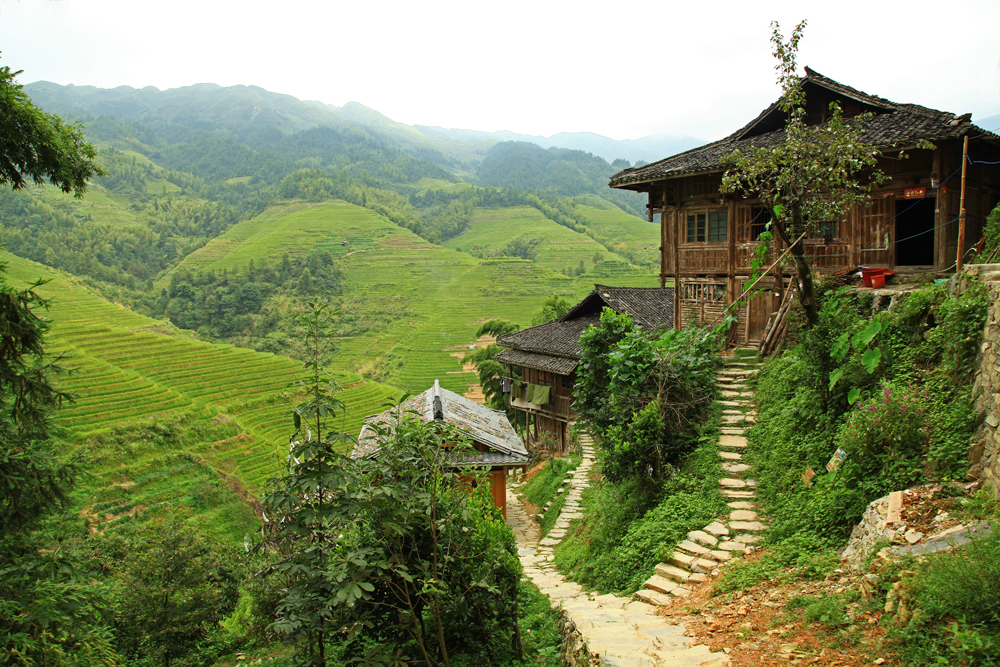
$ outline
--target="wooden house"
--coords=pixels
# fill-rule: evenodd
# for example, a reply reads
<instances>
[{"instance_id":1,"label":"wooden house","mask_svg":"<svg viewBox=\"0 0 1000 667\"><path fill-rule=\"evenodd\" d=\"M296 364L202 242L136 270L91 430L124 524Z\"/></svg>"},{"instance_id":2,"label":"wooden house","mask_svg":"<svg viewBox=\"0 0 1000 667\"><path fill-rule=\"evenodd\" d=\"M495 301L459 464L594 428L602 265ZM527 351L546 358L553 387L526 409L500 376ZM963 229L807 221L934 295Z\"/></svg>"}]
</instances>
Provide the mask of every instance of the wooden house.
<instances>
[{"instance_id":1,"label":"wooden house","mask_svg":"<svg viewBox=\"0 0 1000 667\"><path fill-rule=\"evenodd\" d=\"M599 323L601 313L606 306L618 313L628 313L637 325L650 332L673 326L674 308L674 289L595 286L595 289L561 318L519 331L498 336L497 343L505 348L493 359L507 365L508 375L513 381L509 387L509 405L517 415L523 415L528 437L538 442L546 433L552 438L557 454L566 450L569 429L576 416L572 408L576 369L581 357L580 336L590 325Z\"/></svg>"},{"instance_id":2,"label":"wooden house","mask_svg":"<svg viewBox=\"0 0 1000 667\"><path fill-rule=\"evenodd\" d=\"M970 123L970 114L961 116L912 104L899 104L850 88L807 68L803 82L809 124L825 123L831 101L839 101L845 119L870 112L863 126L863 140L881 149L879 168L892 180L873 190L871 205L850 209L842 219L821 222L814 237L805 241L807 254L820 275L860 266L891 268L898 273L946 272L954 268L958 252L959 204L962 186L963 140L970 140L965 181L966 233L962 253L966 256L982 237L986 217L1000 199L1000 163L1000 145L1000 137ZM725 170L722 158L736 149L773 145L783 139L786 116L776 102L743 128L721 140L654 163L622 171L611 178L611 187L648 193L649 220L658 212L661 220L661 286L672 280L679 295L675 302L674 324L679 328L690 323L710 325L744 294L758 237L770 219L770 213L757 201L718 191ZM794 268L779 269L757 286L768 288L766 297L743 301L731 310L738 312L737 342L756 342L787 287ZM771 259L784 250L779 240L772 250ZM934 145L933 149L915 147L925 141Z\"/></svg>"},{"instance_id":3,"label":"wooden house","mask_svg":"<svg viewBox=\"0 0 1000 667\"><path fill-rule=\"evenodd\" d=\"M471 438L476 454L455 460L455 468L484 469L488 471L493 501L506 517L506 480L509 470L516 468L526 469L530 461L530 456L508 420L504 412L488 408L444 388L436 381L431 388L404 401L400 409L394 408L380 414L367 417L361 430L352 457L359 458L377 455L379 443L375 430L376 426L394 428L400 414L414 415L428 423L439 422L452 424Z\"/></svg>"}]
</instances>

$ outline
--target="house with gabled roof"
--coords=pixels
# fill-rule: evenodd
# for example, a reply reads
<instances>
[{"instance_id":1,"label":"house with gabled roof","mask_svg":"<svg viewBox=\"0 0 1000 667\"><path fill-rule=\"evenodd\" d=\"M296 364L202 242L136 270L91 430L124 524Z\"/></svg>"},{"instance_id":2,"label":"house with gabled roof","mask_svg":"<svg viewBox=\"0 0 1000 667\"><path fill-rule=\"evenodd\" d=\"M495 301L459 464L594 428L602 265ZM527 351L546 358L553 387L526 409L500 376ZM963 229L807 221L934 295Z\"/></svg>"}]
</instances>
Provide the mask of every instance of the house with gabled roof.
<instances>
[{"instance_id":1,"label":"house with gabled roof","mask_svg":"<svg viewBox=\"0 0 1000 667\"><path fill-rule=\"evenodd\" d=\"M443 388L436 379L432 387L407 399L400 406L366 418L352 454L353 458L376 457L380 445L377 430L393 430L400 419L413 416L427 423L439 422L452 424L471 439L476 453L454 458L453 465L460 469L484 469L488 471L493 501L503 512L506 519L506 477L511 469L526 469L531 458L523 443L511 425L504 411L491 409Z\"/></svg>"},{"instance_id":2,"label":"house with gabled roof","mask_svg":"<svg viewBox=\"0 0 1000 667\"><path fill-rule=\"evenodd\" d=\"M946 272L954 268L959 251L967 259L982 237L986 217L1000 200L1000 137L971 123L971 114L958 115L913 104L901 104L859 91L806 68L802 81L809 125L827 121L831 101L838 101L846 119L870 112L863 125L862 139L882 150L878 167L892 180L872 191L871 205L854 207L841 219L820 222L814 238L805 240L807 254L818 273L827 274L861 266L891 268L897 273ZM723 157L737 149L776 145L783 140L786 117L777 101L742 128L726 138L649 164L621 171L610 178L611 187L647 193L649 220L661 215L661 286L673 281L676 291L674 325L679 328L688 324L711 325L728 309L738 312L737 342L756 342L789 286L795 269L779 268L757 287L768 287L766 296L748 301L744 297L759 236L770 222L770 213L758 201L718 192L724 170ZM962 248L957 247L963 164L965 163L965 240ZM784 250L779 239L772 248L771 260ZM968 139L968 159L963 159L963 142ZM934 148L920 148L930 142Z\"/></svg>"},{"instance_id":3,"label":"house with gabled roof","mask_svg":"<svg viewBox=\"0 0 1000 667\"><path fill-rule=\"evenodd\" d=\"M505 348L493 359L507 366L509 405L514 412L516 422L523 418L527 437L537 442L546 434L553 439L556 453L565 451L569 436L569 429L576 417L572 407L576 370L582 355L579 339L584 330L600 321L600 314L606 306L620 314L628 313L639 327L652 332L673 326L674 308L674 290L670 288L615 287L595 285L595 289L559 319L497 337L497 344Z\"/></svg>"}]
</instances>

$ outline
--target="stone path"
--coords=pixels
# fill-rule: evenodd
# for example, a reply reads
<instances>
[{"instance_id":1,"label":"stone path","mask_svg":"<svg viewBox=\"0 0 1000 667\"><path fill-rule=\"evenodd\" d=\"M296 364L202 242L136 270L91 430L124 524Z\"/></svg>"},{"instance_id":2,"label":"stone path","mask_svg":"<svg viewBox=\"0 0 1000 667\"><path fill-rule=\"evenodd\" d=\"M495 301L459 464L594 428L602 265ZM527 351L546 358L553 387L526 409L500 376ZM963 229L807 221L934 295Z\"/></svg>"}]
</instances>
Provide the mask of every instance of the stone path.
<instances>
[{"instance_id":1,"label":"stone path","mask_svg":"<svg viewBox=\"0 0 1000 667\"><path fill-rule=\"evenodd\" d=\"M729 502L730 513L725 520L712 522L700 530L691 532L662 563L657 565L652 576L636 594L641 601L657 605L670 605L675 598L691 594L691 585L707 581L709 576L718 574L721 565L746 553L749 545L759 542L759 533L767 528L759 519L754 502L756 482L751 476L751 468L742 461L742 451L748 444L743 430L756 422L756 413L747 402L754 396L745 383L746 378L757 370L756 357L730 357L723 368L717 372L716 379L721 391L723 409L721 435L719 439L721 466L728 475L720 479L720 492Z\"/></svg>"},{"instance_id":2,"label":"stone path","mask_svg":"<svg viewBox=\"0 0 1000 667\"><path fill-rule=\"evenodd\" d=\"M566 535L572 520L584 516L579 498L589 483L589 474L593 464L593 443L588 434L582 434L583 462L570 475L564 488L568 498L552 530L540 542L538 524L524 512L523 507L511 490L507 491L507 520L514 530L525 575L550 599L554 607L562 609L564 620L564 642L569 641L563 648L564 664L610 667L720 667L728 663L728 655L713 652L705 645L694 645L694 640L684 636L684 626L669 624L665 618L657 615L657 605L611 594L597 596L584 592L579 584L565 580L553 564L553 551Z\"/></svg>"}]
</instances>

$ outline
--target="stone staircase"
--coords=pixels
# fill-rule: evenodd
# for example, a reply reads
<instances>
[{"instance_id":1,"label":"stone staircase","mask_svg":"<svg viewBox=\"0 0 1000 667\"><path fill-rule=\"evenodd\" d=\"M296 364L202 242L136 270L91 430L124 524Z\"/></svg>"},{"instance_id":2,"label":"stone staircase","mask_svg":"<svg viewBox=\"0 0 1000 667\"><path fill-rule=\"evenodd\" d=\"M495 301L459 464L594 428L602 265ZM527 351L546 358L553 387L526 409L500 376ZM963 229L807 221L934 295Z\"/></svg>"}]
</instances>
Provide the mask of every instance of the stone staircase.
<instances>
[{"instance_id":1,"label":"stone staircase","mask_svg":"<svg viewBox=\"0 0 1000 667\"><path fill-rule=\"evenodd\" d=\"M754 500L756 481L750 477L751 468L743 462L742 452L747 444L743 430L756 422L756 414L750 403L753 397L746 384L746 379L760 367L748 349L742 356L731 356L716 374L723 408L721 435L719 440L721 465L728 475L720 480L720 492L727 499L730 512L726 519L713 522L702 529L690 532L666 559L655 567L654 573L636 594L641 601L662 606L671 604L674 599L690 595L693 585L707 581L710 575L718 574L721 565L747 553L748 546L758 542L767 525L759 521Z\"/></svg>"},{"instance_id":2,"label":"stone staircase","mask_svg":"<svg viewBox=\"0 0 1000 667\"><path fill-rule=\"evenodd\" d=\"M508 523L514 528L524 573L562 614L562 664L614 667L724 667L730 661L725 653L716 653L687 635L684 625L672 625L668 619L658 615L656 606L642 601L610 594L598 595L583 590L580 584L566 580L553 563L553 550L565 537L572 521L584 516L579 503L580 495L589 485L589 477L594 458L593 442L589 434L583 433L581 439L583 458L581 465L569 473L565 482L567 499L552 530L539 543L537 525L533 530L529 525L533 520L524 513L523 507L512 491L508 489Z\"/></svg>"}]
</instances>

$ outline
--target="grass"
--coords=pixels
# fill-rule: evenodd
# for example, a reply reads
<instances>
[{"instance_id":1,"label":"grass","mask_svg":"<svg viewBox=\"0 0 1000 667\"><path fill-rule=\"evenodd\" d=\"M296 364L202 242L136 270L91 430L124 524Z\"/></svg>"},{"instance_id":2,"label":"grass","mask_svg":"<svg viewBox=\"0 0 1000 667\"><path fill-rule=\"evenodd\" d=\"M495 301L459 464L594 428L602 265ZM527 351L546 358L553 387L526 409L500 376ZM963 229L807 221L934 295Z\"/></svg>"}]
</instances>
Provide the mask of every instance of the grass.
<instances>
[{"instance_id":1,"label":"grass","mask_svg":"<svg viewBox=\"0 0 1000 667\"><path fill-rule=\"evenodd\" d=\"M544 537L553 526L565 502L568 491L568 475L578 467L582 460L581 456L568 456L549 459L544 468L524 486L523 492L529 502L537 506L543 514L543 519L541 523L541 536ZM543 509L546 504L552 502L548 509ZM558 493L559 488L563 488L564 493Z\"/></svg>"}]
</instances>

